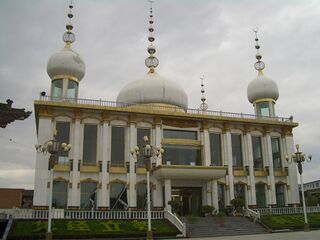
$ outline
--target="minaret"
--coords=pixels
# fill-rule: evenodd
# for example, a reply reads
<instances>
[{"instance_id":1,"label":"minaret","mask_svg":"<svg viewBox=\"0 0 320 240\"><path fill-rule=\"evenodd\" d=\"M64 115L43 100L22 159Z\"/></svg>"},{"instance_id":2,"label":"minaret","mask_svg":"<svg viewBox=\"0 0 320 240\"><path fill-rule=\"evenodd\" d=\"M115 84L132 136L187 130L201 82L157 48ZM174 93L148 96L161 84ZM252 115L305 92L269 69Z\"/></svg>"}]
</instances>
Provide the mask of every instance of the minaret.
<instances>
[{"instance_id":1,"label":"minaret","mask_svg":"<svg viewBox=\"0 0 320 240\"><path fill-rule=\"evenodd\" d=\"M69 9L67 16L68 20L66 27L67 31L63 34L62 38L65 44L64 48L60 51L52 55L49 60L47 66L47 72L50 77L52 82L51 87L51 97L59 99L62 98L74 99L78 97L78 87L79 83L85 75L85 65L79 54L72 50L71 47L72 44L75 40L75 34L72 32L73 28L72 22L73 14L72 12L73 8L72 0L70 0Z\"/></svg>"},{"instance_id":2,"label":"minaret","mask_svg":"<svg viewBox=\"0 0 320 240\"><path fill-rule=\"evenodd\" d=\"M265 67L265 63L261 60L262 56L260 53L260 49L259 40L257 36L258 30L253 30L255 34L255 40L256 44L255 47L257 51L256 56L257 61L254 65L254 67L258 72L257 77L248 85L247 92L248 100L252 103L254 107L255 113L258 116L271 117L275 117L275 110L274 106L279 96L278 88L276 83L271 79L264 76L263 71Z\"/></svg>"},{"instance_id":3,"label":"minaret","mask_svg":"<svg viewBox=\"0 0 320 240\"><path fill-rule=\"evenodd\" d=\"M203 79L204 81L204 76L203 76L199 79L201 79L201 101L202 103L200 105L200 110L205 111L208 109L208 104L204 101L206 101L206 99L204 95L204 92L205 94Z\"/></svg>"},{"instance_id":4,"label":"minaret","mask_svg":"<svg viewBox=\"0 0 320 240\"><path fill-rule=\"evenodd\" d=\"M153 10L152 5L154 1L153 0L149 0L150 4L150 9L149 14L150 12L149 18L150 16L149 23L150 24L148 29L149 33L148 40L150 43L150 44L147 49L148 54L149 52L149 58L148 56L145 60L145 64L149 69L149 73L154 73L155 71L154 69L159 65L159 61L154 55L156 52L156 50L153 44L155 38L153 34L154 30L153 23L154 23L153 18Z\"/></svg>"},{"instance_id":5,"label":"minaret","mask_svg":"<svg viewBox=\"0 0 320 240\"><path fill-rule=\"evenodd\" d=\"M148 69L148 73L146 75L128 83L121 89L117 97L117 102L119 105L128 104L148 104L164 106L168 109L176 109L176 107L183 109L188 109L188 97L182 87L177 83L163 77L156 72L155 69L159 64L159 60L155 57L156 49L153 43L155 41L154 32L154 17L153 0L149 0L150 4L148 21L148 44L147 51L149 55L145 60L145 64Z\"/></svg>"}]
</instances>

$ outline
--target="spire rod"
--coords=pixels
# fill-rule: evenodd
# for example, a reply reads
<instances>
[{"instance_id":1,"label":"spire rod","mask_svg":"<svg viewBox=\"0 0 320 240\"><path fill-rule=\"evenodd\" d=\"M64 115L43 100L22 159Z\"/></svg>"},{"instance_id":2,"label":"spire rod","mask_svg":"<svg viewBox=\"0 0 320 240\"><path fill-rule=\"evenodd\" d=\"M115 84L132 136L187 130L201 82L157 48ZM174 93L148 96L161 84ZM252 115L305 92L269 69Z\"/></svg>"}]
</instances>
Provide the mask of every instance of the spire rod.
<instances>
[{"instance_id":1,"label":"spire rod","mask_svg":"<svg viewBox=\"0 0 320 240\"><path fill-rule=\"evenodd\" d=\"M204 95L204 92L205 94L203 79L204 81L204 74L201 78L200 76L201 82L201 96L202 94L201 99L202 103L200 105L200 110L205 111L208 109L208 104L204 101L206 101L206 99Z\"/></svg>"},{"instance_id":2,"label":"spire rod","mask_svg":"<svg viewBox=\"0 0 320 240\"><path fill-rule=\"evenodd\" d=\"M256 44L255 47L257 51L256 56L257 61L254 65L254 67L258 72L258 74L263 74L262 70L265 68L265 65L263 61L261 61L262 57L262 55L260 53L259 48L260 50L259 40L257 35L258 31L258 28L254 29L253 28L253 32L255 33L255 40Z\"/></svg>"},{"instance_id":3,"label":"spire rod","mask_svg":"<svg viewBox=\"0 0 320 240\"><path fill-rule=\"evenodd\" d=\"M148 29L149 33L148 40L150 44L149 45L147 49L147 51L149 54L149 55L145 60L145 64L149 69L149 73L154 73L155 71L154 69L158 66L159 62L159 61L154 55L156 51L156 50L153 44L155 38L153 35L154 30L153 23L154 23L153 18L153 6L154 0L148 0L149 4L150 2L149 19L149 24L150 24Z\"/></svg>"},{"instance_id":4,"label":"spire rod","mask_svg":"<svg viewBox=\"0 0 320 240\"><path fill-rule=\"evenodd\" d=\"M71 45L75 40L75 34L72 32L73 28L72 21L71 21L73 17L72 8L73 10L73 5L72 0L70 0L69 9L67 16L68 17L68 21L66 25L66 27L67 31L63 34L63 40L66 44L66 47L70 47Z\"/></svg>"}]
</instances>

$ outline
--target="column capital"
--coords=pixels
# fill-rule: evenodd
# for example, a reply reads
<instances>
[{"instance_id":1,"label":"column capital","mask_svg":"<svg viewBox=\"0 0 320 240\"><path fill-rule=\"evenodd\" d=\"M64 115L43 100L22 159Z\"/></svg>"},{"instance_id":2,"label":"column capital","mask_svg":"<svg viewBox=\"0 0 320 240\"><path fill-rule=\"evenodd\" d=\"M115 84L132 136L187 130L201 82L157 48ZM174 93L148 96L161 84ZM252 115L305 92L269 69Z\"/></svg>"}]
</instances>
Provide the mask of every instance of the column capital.
<instances>
[{"instance_id":1,"label":"column capital","mask_svg":"<svg viewBox=\"0 0 320 240\"><path fill-rule=\"evenodd\" d=\"M225 123L223 124L222 133L226 133L226 132L231 130L232 126L228 123Z\"/></svg>"},{"instance_id":2,"label":"column capital","mask_svg":"<svg viewBox=\"0 0 320 240\"><path fill-rule=\"evenodd\" d=\"M39 117L53 117L53 109L51 107L45 106L40 106L39 109Z\"/></svg>"},{"instance_id":3,"label":"column capital","mask_svg":"<svg viewBox=\"0 0 320 240\"><path fill-rule=\"evenodd\" d=\"M292 133L292 127L284 127L282 130L282 137L290 136L294 135Z\"/></svg>"},{"instance_id":4,"label":"column capital","mask_svg":"<svg viewBox=\"0 0 320 240\"><path fill-rule=\"evenodd\" d=\"M75 109L74 112L74 118L80 120L81 118L82 113L80 109Z\"/></svg>"}]
</instances>

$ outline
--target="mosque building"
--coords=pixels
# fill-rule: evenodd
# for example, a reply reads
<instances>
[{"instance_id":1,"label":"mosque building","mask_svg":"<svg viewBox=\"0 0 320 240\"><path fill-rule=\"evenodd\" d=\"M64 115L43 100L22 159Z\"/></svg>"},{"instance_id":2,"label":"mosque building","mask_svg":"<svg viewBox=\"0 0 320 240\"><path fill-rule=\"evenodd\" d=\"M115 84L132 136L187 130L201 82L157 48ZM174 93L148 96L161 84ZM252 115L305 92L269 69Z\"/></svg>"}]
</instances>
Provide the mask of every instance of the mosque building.
<instances>
[{"instance_id":1,"label":"mosque building","mask_svg":"<svg viewBox=\"0 0 320 240\"><path fill-rule=\"evenodd\" d=\"M232 199L238 197L244 199L246 207L251 208L291 206L299 203L299 197L296 168L285 161L285 156L294 152L292 129L299 125L290 118L283 118L276 115L275 105L279 95L277 84L263 73L264 65L259 49L259 40L256 33L256 47L257 51L255 67L258 73L247 87L248 100L253 106L253 114L234 113L209 110L206 102L204 86L202 81L202 103L198 109L188 108L188 95L179 84L160 75L156 70L159 63L156 54L154 31L153 8L150 7L148 56L145 61L148 71L145 75L126 84L118 94L116 101L89 100L78 98L81 82L85 75L85 64L79 54L72 49L72 44L75 40L71 21L73 5L70 5L69 18L63 38L65 47L50 57L47 66L47 72L51 80L51 89L49 95L42 93L39 100L34 101L38 144L53 144L52 140L61 143L65 151L59 150L52 159L49 154L37 153L36 161L34 199L34 208L47 208L51 201L49 194L52 190L52 207L65 209L132 210L141 210L146 208L146 161L143 157L132 154L134 150L144 145L145 135L153 147L161 146L164 151L151 158L151 197L152 209L171 209L169 201L175 199L182 202L182 215L193 214L197 215L201 213L202 206L209 205L221 210L229 204ZM49 180L52 166L53 181Z\"/></svg>"}]
</instances>

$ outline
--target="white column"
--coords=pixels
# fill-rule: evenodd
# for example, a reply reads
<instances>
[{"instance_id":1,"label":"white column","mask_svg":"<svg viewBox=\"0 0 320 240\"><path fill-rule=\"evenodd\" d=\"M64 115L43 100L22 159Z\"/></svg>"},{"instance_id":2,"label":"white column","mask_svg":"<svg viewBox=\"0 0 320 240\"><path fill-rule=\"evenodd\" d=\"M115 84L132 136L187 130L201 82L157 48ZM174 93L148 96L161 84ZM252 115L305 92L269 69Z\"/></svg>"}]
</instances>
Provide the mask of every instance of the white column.
<instances>
[{"instance_id":1,"label":"white column","mask_svg":"<svg viewBox=\"0 0 320 240\"><path fill-rule=\"evenodd\" d=\"M155 147L160 146L162 138L161 124L160 119L155 119ZM157 166L162 164L162 158L157 158L156 163Z\"/></svg>"},{"instance_id":2,"label":"white column","mask_svg":"<svg viewBox=\"0 0 320 240\"><path fill-rule=\"evenodd\" d=\"M72 181L71 198L71 202L70 206L74 207L79 206L80 206L80 197L79 199L80 193L80 189L78 189L78 184L80 181L80 169L78 169L78 162L80 158L81 154L80 152L82 148L81 143L84 141L81 141L81 128L80 119L75 119L74 128L74 133L73 140L74 144L73 149L73 158L74 156L73 162Z\"/></svg>"},{"instance_id":3,"label":"white column","mask_svg":"<svg viewBox=\"0 0 320 240\"><path fill-rule=\"evenodd\" d=\"M161 181L156 180L158 179L153 178L152 180L154 183L156 187L152 192L153 192L153 206L157 208L160 208L164 206L163 203L163 184L162 186Z\"/></svg>"},{"instance_id":4,"label":"white column","mask_svg":"<svg viewBox=\"0 0 320 240\"><path fill-rule=\"evenodd\" d=\"M204 129L203 132L203 138L201 139L202 143L202 144L204 147L204 152L203 165L208 166L212 165L211 164L211 160L210 143L210 139L208 129Z\"/></svg>"},{"instance_id":5,"label":"white column","mask_svg":"<svg viewBox=\"0 0 320 240\"><path fill-rule=\"evenodd\" d=\"M234 193L234 182L233 169L233 165L232 150L231 135L230 130L226 130L225 136L226 138L226 154L228 165L228 169L229 195L229 201L230 201L235 198ZM227 204L229 204L228 201Z\"/></svg>"},{"instance_id":6,"label":"white column","mask_svg":"<svg viewBox=\"0 0 320 240\"><path fill-rule=\"evenodd\" d=\"M129 206L131 208L135 208L137 205L136 198L136 187L135 189L136 183L136 179L135 166L136 158L134 158L130 153L130 171L128 175L129 175L129 184L130 184L128 200ZM130 149L134 148L137 144L137 132L136 123L134 122L130 122L129 129L129 149Z\"/></svg>"},{"instance_id":7,"label":"white column","mask_svg":"<svg viewBox=\"0 0 320 240\"><path fill-rule=\"evenodd\" d=\"M212 190L211 188L212 200L213 202L212 203L213 207L217 210L219 210L218 197L218 184L217 180L212 180Z\"/></svg>"},{"instance_id":8,"label":"white column","mask_svg":"<svg viewBox=\"0 0 320 240\"><path fill-rule=\"evenodd\" d=\"M266 159L268 163L269 169L268 184L270 185L269 196L269 204L276 205L276 200L275 181L274 176L273 159L272 154L271 139L270 134L268 131L265 136L266 155Z\"/></svg>"},{"instance_id":9,"label":"white column","mask_svg":"<svg viewBox=\"0 0 320 240\"><path fill-rule=\"evenodd\" d=\"M166 179L164 180L165 190L165 200L164 207L165 205L165 210L171 211L172 209L171 210L171 205L168 204L168 203L171 199L171 179Z\"/></svg>"},{"instance_id":10,"label":"white column","mask_svg":"<svg viewBox=\"0 0 320 240\"><path fill-rule=\"evenodd\" d=\"M102 173L101 171L101 192L100 190L101 195L100 199L101 201L99 206L103 208L108 207L107 200L108 198L109 200L109 191L107 191L107 185L109 181L109 173L107 172L108 152L109 147L110 143L108 141L110 133L110 128L109 123L108 121L104 121L102 126L101 149Z\"/></svg>"},{"instance_id":11,"label":"white column","mask_svg":"<svg viewBox=\"0 0 320 240\"><path fill-rule=\"evenodd\" d=\"M251 195L250 205L256 206L256 194L255 185L254 166L253 158L252 145L252 138L250 133L249 132L246 134L247 140L247 146L248 158L249 170L249 174L248 179L249 179L248 183L250 184L250 190L249 190L251 194L248 195Z\"/></svg>"},{"instance_id":12,"label":"white column","mask_svg":"<svg viewBox=\"0 0 320 240\"><path fill-rule=\"evenodd\" d=\"M288 164L289 181L290 185L291 198L289 204L298 204L300 203L299 198L300 200L299 193L298 184L297 167L296 163L295 163ZM286 147L288 155L289 155L295 152L294 145L293 136L291 135L286 135Z\"/></svg>"},{"instance_id":13,"label":"white column","mask_svg":"<svg viewBox=\"0 0 320 240\"><path fill-rule=\"evenodd\" d=\"M47 187L49 176L48 166L48 162L50 155L50 154L37 153L36 157L35 170L34 194L33 203L34 206L48 206L47 197L49 189ZM39 144L43 145L46 141L50 140L52 137L51 119L49 118L39 118L38 137L38 144Z\"/></svg>"}]
</instances>

